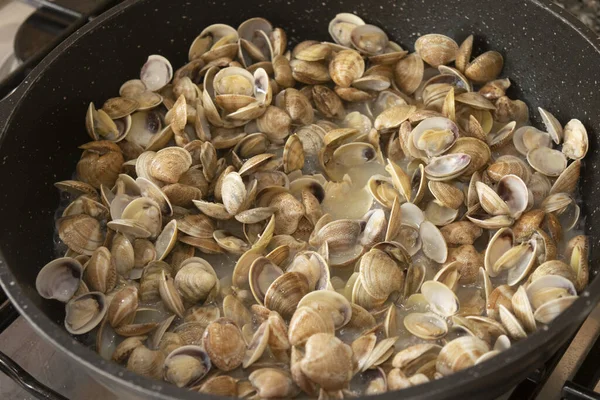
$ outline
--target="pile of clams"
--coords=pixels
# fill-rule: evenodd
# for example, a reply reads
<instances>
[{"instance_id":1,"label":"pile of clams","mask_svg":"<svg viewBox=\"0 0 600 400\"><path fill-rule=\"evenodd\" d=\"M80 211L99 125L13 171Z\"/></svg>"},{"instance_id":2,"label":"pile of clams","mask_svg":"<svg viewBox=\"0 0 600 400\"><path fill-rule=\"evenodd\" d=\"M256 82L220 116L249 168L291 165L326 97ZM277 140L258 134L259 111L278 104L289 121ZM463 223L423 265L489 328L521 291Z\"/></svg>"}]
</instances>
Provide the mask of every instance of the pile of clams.
<instances>
[{"instance_id":1,"label":"pile of clams","mask_svg":"<svg viewBox=\"0 0 600 400\"><path fill-rule=\"evenodd\" d=\"M384 31L353 14L338 14L329 25L332 42L306 40L289 49L285 31L262 18L251 18L236 28L221 23L206 27L189 47L189 62L176 70L162 55L150 55L141 69L140 78L124 82L116 97L89 106L84 125L92 140L82 145L75 179L55 183L68 203L56 223L60 256L42 268L35 283L41 297L65 303L65 328L73 335L88 334L100 355L137 373L198 392L246 398L346 398L392 391L432 381L485 361L548 324L577 298L588 284L588 239L582 235L577 191L582 161L588 150L587 131L579 120L560 121L545 109L538 108L543 126L530 126L528 105L506 95L512 81L502 76L503 56L494 50L472 55L473 35L459 44L441 33L419 36L411 53L389 39Z\"/></svg>"}]
</instances>

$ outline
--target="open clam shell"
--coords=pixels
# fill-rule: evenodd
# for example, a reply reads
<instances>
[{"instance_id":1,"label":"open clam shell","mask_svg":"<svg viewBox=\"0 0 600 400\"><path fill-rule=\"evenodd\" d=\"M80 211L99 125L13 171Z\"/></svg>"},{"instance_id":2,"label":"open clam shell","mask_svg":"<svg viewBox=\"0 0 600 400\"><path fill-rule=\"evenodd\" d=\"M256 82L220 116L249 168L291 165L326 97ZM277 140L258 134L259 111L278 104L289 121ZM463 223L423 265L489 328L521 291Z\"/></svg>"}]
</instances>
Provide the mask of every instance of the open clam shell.
<instances>
[{"instance_id":1,"label":"open clam shell","mask_svg":"<svg viewBox=\"0 0 600 400\"><path fill-rule=\"evenodd\" d=\"M55 299L62 302L68 302L73 296L79 288L82 280L83 272L83 267L76 259L64 257L56 259L47 264L41 269L36 278L36 290L43 298L50 299Z\"/></svg>"},{"instance_id":2,"label":"open clam shell","mask_svg":"<svg viewBox=\"0 0 600 400\"><path fill-rule=\"evenodd\" d=\"M179 387L186 387L193 386L203 378L211 370L211 361L207 354L201 346L187 345L178 348L169 353L164 362L163 371L165 379Z\"/></svg>"},{"instance_id":3,"label":"open clam shell","mask_svg":"<svg viewBox=\"0 0 600 400\"><path fill-rule=\"evenodd\" d=\"M425 297L429 303L431 308L435 313L445 317L449 317L457 313L459 308L459 300L451 289L443 283L435 281L425 281L421 287L421 292Z\"/></svg>"},{"instance_id":4,"label":"open clam shell","mask_svg":"<svg viewBox=\"0 0 600 400\"><path fill-rule=\"evenodd\" d=\"M457 177L464 173L471 161L471 156L463 153L457 153L453 154L449 154L433 158L429 164L425 167L424 171L429 179L435 181L446 181Z\"/></svg>"},{"instance_id":5,"label":"open clam shell","mask_svg":"<svg viewBox=\"0 0 600 400\"><path fill-rule=\"evenodd\" d=\"M88 292L73 298L66 304L65 308L66 314L64 324L67 331L72 334L77 335L83 334L92 330L99 325L107 311L108 305L104 294L100 292Z\"/></svg>"}]
</instances>

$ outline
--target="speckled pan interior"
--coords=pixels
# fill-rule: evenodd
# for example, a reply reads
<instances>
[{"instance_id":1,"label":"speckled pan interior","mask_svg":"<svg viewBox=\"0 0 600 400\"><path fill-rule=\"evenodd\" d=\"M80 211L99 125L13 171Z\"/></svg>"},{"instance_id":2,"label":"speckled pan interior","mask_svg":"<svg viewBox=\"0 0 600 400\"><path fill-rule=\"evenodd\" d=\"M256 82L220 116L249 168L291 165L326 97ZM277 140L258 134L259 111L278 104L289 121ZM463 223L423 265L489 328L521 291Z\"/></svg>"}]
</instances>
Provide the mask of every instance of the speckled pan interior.
<instances>
[{"instance_id":1,"label":"speckled pan interior","mask_svg":"<svg viewBox=\"0 0 600 400\"><path fill-rule=\"evenodd\" d=\"M236 26L248 17L263 16L285 29L293 42L306 38L328 39L327 23L337 12L355 12L367 21L383 28L391 38L410 50L419 34L444 33L459 42L471 33L475 34L475 54L485 49L499 50L505 57L504 76L510 77L513 84L508 95L527 101L535 124L541 124L533 107L543 106L565 123L572 117L580 119L588 130L591 148L585 162L582 185L582 208L593 247L591 268L596 275L600 233L599 212L600 200L598 138L600 130L600 42L574 19L544 2L512 0L313 1L309 0L253 1L144 0L128 1L91 23L60 46L37 68L12 98L1 105L0 112L0 149L0 281L23 314L56 345L113 387L136 392L147 398L195 398L199 396L131 374L121 367L104 361L67 334L62 327L63 309L62 304L42 300L34 290L36 272L52 257L53 219L59 196L52 182L70 178L80 153L77 147L88 140L84 125L84 115L90 100L98 104L115 95L124 80L137 77L141 66L149 54L157 53L168 57L174 66L183 65L190 42L207 25L220 22ZM540 331L489 362L439 381L402 391L402 398L489 398L506 390L551 355L574 331L600 295L600 283L596 278L581 298L546 331ZM394 392L380 398L398 398Z\"/></svg>"}]
</instances>

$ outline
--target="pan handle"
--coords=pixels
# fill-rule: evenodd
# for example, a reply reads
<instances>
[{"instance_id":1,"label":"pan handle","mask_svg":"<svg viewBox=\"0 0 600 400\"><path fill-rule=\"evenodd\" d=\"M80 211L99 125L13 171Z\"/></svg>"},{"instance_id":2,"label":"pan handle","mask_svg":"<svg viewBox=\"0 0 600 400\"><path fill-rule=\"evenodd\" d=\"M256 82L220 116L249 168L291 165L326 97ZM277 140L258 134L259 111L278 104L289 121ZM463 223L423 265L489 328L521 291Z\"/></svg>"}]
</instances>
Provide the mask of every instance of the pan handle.
<instances>
[{"instance_id":1,"label":"pan handle","mask_svg":"<svg viewBox=\"0 0 600 400\"><path fill-rule=\"evenodd\" d=\"M29 393L39 399L50 400L68 400L67 398L58 393L41 383L17 364L17 363L5 354L0 351L0 371L7 375Z\"/></svg>"}]
</instances>

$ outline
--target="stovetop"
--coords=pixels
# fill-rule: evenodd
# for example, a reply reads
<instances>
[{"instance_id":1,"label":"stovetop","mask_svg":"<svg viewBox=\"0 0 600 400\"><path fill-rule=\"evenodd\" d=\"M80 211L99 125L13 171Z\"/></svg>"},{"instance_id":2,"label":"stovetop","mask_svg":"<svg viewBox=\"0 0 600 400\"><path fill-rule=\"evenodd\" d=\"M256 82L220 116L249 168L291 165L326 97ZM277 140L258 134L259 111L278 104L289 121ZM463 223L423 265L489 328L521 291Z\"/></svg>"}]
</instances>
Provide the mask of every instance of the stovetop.
<instances>
[{"instance_id":1,"label":"stovetop","mask_svg":"<svg viewBox=\"0 0 600 400\"><path fill-rule=\"evenodd\" d=\"M101 9L106 0L0 0L0 98L10 91L50 49ZM501 398L508 400L532 400L577 399L600 400L600 365L598 361L600 354L600 304L584 323L574 338L543 366ZM19 317L0 288L0 350L19 364L36 379L72 400L83 399L115 400L119 398L84 373L75 363L39 337L25 320ZM577 16L585 24L600 35L600 0L556 0L555 2ZM0 400L32 400L37 398L29 394L7 376L0 372ZM34 6L44 2L49 3L52 9L37 10ZM53 9L62 7L72 11L66 15L57 14ZM21 38L15 43L15 37Z\"/></svg>"}]
</instances>

